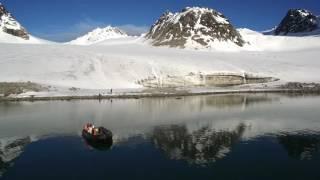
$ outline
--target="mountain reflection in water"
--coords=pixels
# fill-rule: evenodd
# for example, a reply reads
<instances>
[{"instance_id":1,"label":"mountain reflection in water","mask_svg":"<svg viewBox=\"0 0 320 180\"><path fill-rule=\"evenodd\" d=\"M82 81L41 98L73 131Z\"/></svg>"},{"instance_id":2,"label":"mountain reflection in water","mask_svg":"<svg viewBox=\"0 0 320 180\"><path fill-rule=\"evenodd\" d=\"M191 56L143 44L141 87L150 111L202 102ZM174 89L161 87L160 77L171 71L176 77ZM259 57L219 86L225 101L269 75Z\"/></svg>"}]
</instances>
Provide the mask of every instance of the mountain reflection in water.
<instances>
[{"instance_id":1,"label":"mountain reflection in water","mask_svg":"<svg viewBox=\"0 0 320 180\"><path fill-rule=\"evenodd\" d=\"M297 159L304 160L310 160L315 154L319 152L320 146L320 134L319 132L313 133L311 132L306 134L304 133L293 133L295 134L286 133L279 135L278 136L279 144L281 144L287 151L289 156Z\"/></svg>"},{"instance_id":2,"label":"mountain reflection in water","mask_svg":"<svg viewBox=\"0 0 320 180\"><path fill-rule=\"evenodd\" d=\"M185 177L205 179L214 178L220 173L219 179L237 179L238 176L228 176L232 174L244 175L252 179L263 177L276 178L270 175L260 175L267 166L271 172L282 168L281 177L286 177L293 167L299 167L301 171L293 171L292 176L303 178L308 174L309 179L320 176L314 168L320 166L320 113L318 109L320 105L320 96L301 96L293 97L285 95L269 94L246 94L242 95L222 95L185 97L181 99L171 98L151 98L105 101L100 102L92 100L72 101L24 102L0 103L0 178L9 179L34 178L47 179L50 174L40 174L36 177L31 169L43 168L47 166L61 168L61 173L56 172L57 177L64 178L63 169L74 165L78 174L70 174L69 178L85 179L85 171L90 168L98 174L93 177L105 178L106 167L110 177L119 177L120 166L128 177L145 178L146 172L137 175L139 168L148 169L150 179L168 179L168 177L177 177L174 173L181 174L180 178ZM111 130L113 134L113 144L103 151L93 148L88 148L81 136L82 125L88 121ZM244 162L255 168L235 167ZM96 162L89 166L78 166L79 164L92 162ZM173 173L164 167L170 167L177 170ZM166 169L160 176L157 169ZM69 155L73 158L64 164ZM28 166L29 171L24 171L24 166ZM49 153L44 157L36 153L44 154ZM206 178L201 175L206 174Z\"/></svg>"},{"instance_id":3,"label":"mountain reflection in water","mask_svg":"<svg viewBox=\"0 0 320 180\"><path fill-rule=\"evenodd\" d=\"M167 127L163 126L157 127L154 129L152 139L156 147L157 147L164 151L171 159L180 160L185 160L192 164L203 165L213 162L226 156L226 154L230 152L233 145L235 145L241 139L242 135L245 130L245 124L241 124L231 131L223 130L216 131L207 127L202 128L193 132L189 132L185 126L173 125Z\"/></svg>"},{"instance_id":4,"label":"mountain reflection in water","mask_svg":"<svg viewBox=\"0 0 320 180\"><path fill-rule=\"evenodd\" d=\"M8 168L13 165L13 161L19 156L23 153L24 148L29 144L31 143L31 137L19 138L15 137L17 138L10 138L0 139L0 177L3 175Z\"/></svg>"}]
</instances>

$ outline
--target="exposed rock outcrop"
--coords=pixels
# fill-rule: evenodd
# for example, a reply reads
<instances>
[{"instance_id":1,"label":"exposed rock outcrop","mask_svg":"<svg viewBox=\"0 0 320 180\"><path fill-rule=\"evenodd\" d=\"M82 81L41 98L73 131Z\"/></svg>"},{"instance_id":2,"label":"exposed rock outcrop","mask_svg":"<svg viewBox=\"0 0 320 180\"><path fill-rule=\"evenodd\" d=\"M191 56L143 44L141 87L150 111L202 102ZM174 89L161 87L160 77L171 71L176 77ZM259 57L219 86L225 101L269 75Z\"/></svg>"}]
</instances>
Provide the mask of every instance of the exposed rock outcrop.
<instances>
[{"instance_id":1,"label":"exposed rock outcrop","mask_svg":"<svg viewBox=\"0 0 320 180\"><path fill-rule=\"evenodd\" d=\"M29 39L29 35L25 28L21 26L19 22L16 20L14 18L5 8L0 2L0 30L1 30L6 33L10 34L14 36L20 37L27 40Z\"/></svg>"},{"instance_id":2,"label":"exposed rock outcrop","mask_svg":"<svg viewBox=\"0 0 320 180\"><path fill-rule=\"evenodd\" d=\"M180 12L175 13L167 12L162 15L151 28L149 32L147 33L146 38L151 39L153 46L166 46L183 48L192 46L196 45L204 48L209 48L213 46L217 42L226 42L238 45L239 46L243 46L245 42L237 30L233 27L228 19L222 14L212 9L206 8L193 7L191 8L187 7Z\"/></svg>"},{"instance_id":3,"label":"exposed rock outcrop","mask_svg":"<svg viewBox=\"0 0 320 180\"><path fill-rule=\"evenodd\" d=\"M274 30L275 35L285 35L289 33L299 33L310 32L316 30L319 26L318 17L313 14L309 11L304 9L290 9L287 14L283 19L276 29Z\"/></svg>"}]
</instances>

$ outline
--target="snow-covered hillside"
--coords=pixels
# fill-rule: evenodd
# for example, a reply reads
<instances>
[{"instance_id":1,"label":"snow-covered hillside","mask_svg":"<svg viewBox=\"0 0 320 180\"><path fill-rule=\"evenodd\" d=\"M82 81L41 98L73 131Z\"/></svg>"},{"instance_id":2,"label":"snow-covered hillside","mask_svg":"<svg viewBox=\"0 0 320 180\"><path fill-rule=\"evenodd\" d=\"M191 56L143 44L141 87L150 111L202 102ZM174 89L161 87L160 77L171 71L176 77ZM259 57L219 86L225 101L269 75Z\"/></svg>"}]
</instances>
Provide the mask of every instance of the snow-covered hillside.
<instances>
[{"instance_id":1,"label":"snow-covered hillside","mask_svg":"<svg viewBox=\"0 0 320 180\"><path fill-rule=\"evenodd\" d=\"M318 74L320 70L320 62L318 58L320 54L320 37L287 37L267 36L248 30L242 30L242 34L246 40L250 40L250 46L242 48L235 52L186 50L162 47L154 47L137 38L130 37L119 39L108 40L92 46L79 46L55 44L49 45L34 45L0 44L0 82L11 82L30 81L48 85L68 88L73 87L88 89L105 89L109 88L118 89L143 88L142 82L150 81L154 85L160 87L165 84L186 83L195 85L199 83L199 77L219 73L242 75L247 74L279 78L278 84L292 81L305 82L320 82Z\"/></svg>"},{"instance_id":2,"label":"snow-covered hillside","mask_svg":"<svg viewBox=\"0 0 320 180\"><path fill-rule=\"evenodd\" d=\"M104 28L97 28L90 32L85 35L78 38L69 42L68 44L83 45L89 45L101 42L105 40L112 39L114 39L121 38L129 36L123 31L118 28L109 26L108 26Z\"/></svg>"},{"instance_id":3,"label":"snow-covered hillside","mask_svg":"<svg viewBox=\"0 0 320 180\"><path fill-rule=\"evenodd\" d=\"M29 38L27 39L25 39L15 36L0 31L0 43L4 43L21 44L50 44L54 43L52 42L35 37L31 35L28 35Z\"/></svg>"},{"instance_id":4,"label":"snow-covered hillside","mask_svg":"<svg viewBox=\"0 0 320 180\"><path fill-rule=\"evenodd\" d=\"M241 50L256 51L289 51L306 49L313 48L319 48L320 50L320 37L318 36L313 36L312 37L310 33L306 33L309 35L303 36L301 33L301 36L297 36L297 34L294 36L281 36L265 35L262 33L257 32L249 29L244 28L240 29L237 29L240 33L244 40L248 42Z\"/></svg>"}]
</instances>

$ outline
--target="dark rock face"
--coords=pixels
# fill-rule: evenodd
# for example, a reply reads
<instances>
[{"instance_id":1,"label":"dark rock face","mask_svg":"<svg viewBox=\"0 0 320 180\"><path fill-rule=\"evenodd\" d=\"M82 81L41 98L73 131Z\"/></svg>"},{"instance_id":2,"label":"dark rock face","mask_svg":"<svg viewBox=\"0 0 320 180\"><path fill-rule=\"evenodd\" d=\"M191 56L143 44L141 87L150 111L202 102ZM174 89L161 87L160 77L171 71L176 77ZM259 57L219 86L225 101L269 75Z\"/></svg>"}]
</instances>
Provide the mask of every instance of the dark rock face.
<instances>
[{"instance_id":1,"label":"dark rock face","mask_svg":"<svg viewBox=\"0 0 320 180\"><path fill-rule=\"evenodd\" d=\"M195 43L203 47L208 48L212 42L219 41L229 41L234 43L239 46L243 46L245 42L242 38L238 31L234 29L234 28L226 17L220 13L212 9L204 8L195 7L191 8L185 8L180 12L174 14L170 12L163 14L151 28L146 37L147 38L152 40L152 44L156 46L165 46L185 48L187 44L191 44Z\"/></svg>"},{"instance_id":2,"label":"dark rock face","mask_svg":"<svg viewBox=\"0 0 320 180\"><path fill-rule=\"evenodd\" d=\"M275 31L275 35L279 35L281 34L285 35L289 33L309 32L314 30L318 28L319 26L317 17L310 12L306 10L302 9L290 9L287 14L276 29Z\"/></svg>"},{"instance_id":3,"label":"dark rock face","mask_svg":"<svg viewBox=\"0 0 320 180\"><path fill-rule=\"evenodd\" d=\"M5 15L3 14L8 14L8 11L6 10L2 4L0 4L0 16Z\"/></svg>"},{"instance_id":4,"label":"dark rock face","mask_svg":"<svg viewBox=\"0 0 320 180\"><path fill-rule=\"evenodd\" d=\"M25 29L25 28L20 25L11 15L0 2L0 31L2 28L2 31L15 36L20 37L24 39L29 39L29 37L28 33Z\"/></svg>"},{"instance_id":5,"label":"dark rock face","mask_svg":"<svg viewBox=\"0 0 320 180\"><path fill-rule=\"evenodd\" d=\"M27 40L29 39L29 36L27 32L23 29L17 30L4 28L3 31L7 33L15 36L20 37Z\"/></svg>"}]
</instances>

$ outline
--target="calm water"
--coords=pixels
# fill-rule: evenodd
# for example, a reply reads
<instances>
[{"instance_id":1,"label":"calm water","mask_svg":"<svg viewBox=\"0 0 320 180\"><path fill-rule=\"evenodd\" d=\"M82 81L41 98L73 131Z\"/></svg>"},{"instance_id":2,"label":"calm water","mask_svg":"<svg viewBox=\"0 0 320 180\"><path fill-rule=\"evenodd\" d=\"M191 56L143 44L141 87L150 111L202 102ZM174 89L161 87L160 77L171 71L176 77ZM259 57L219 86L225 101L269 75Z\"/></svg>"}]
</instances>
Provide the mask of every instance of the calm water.
<instances>
[{"instance_id":1,"label":"calm water","mask_svg":"<svg viewBox=\"0 0 320 180\"><path fill-rule=\"evenodd\" d=\"M256 95L230 95L187 97L181 99L171 98L150 98L142 99L103 101L89 100L79 101L23 102L11 103L0 103L0 179L69 179L197 179L201 180L210 179L320 179L320 97L314 96L298 96L292 97L284 95L260 94ZM91 122L106 127L114 133L113 144L110 148L97 149L87 144L81 137L82 125L87 122Z\"/></svg>"}]
</instances>

